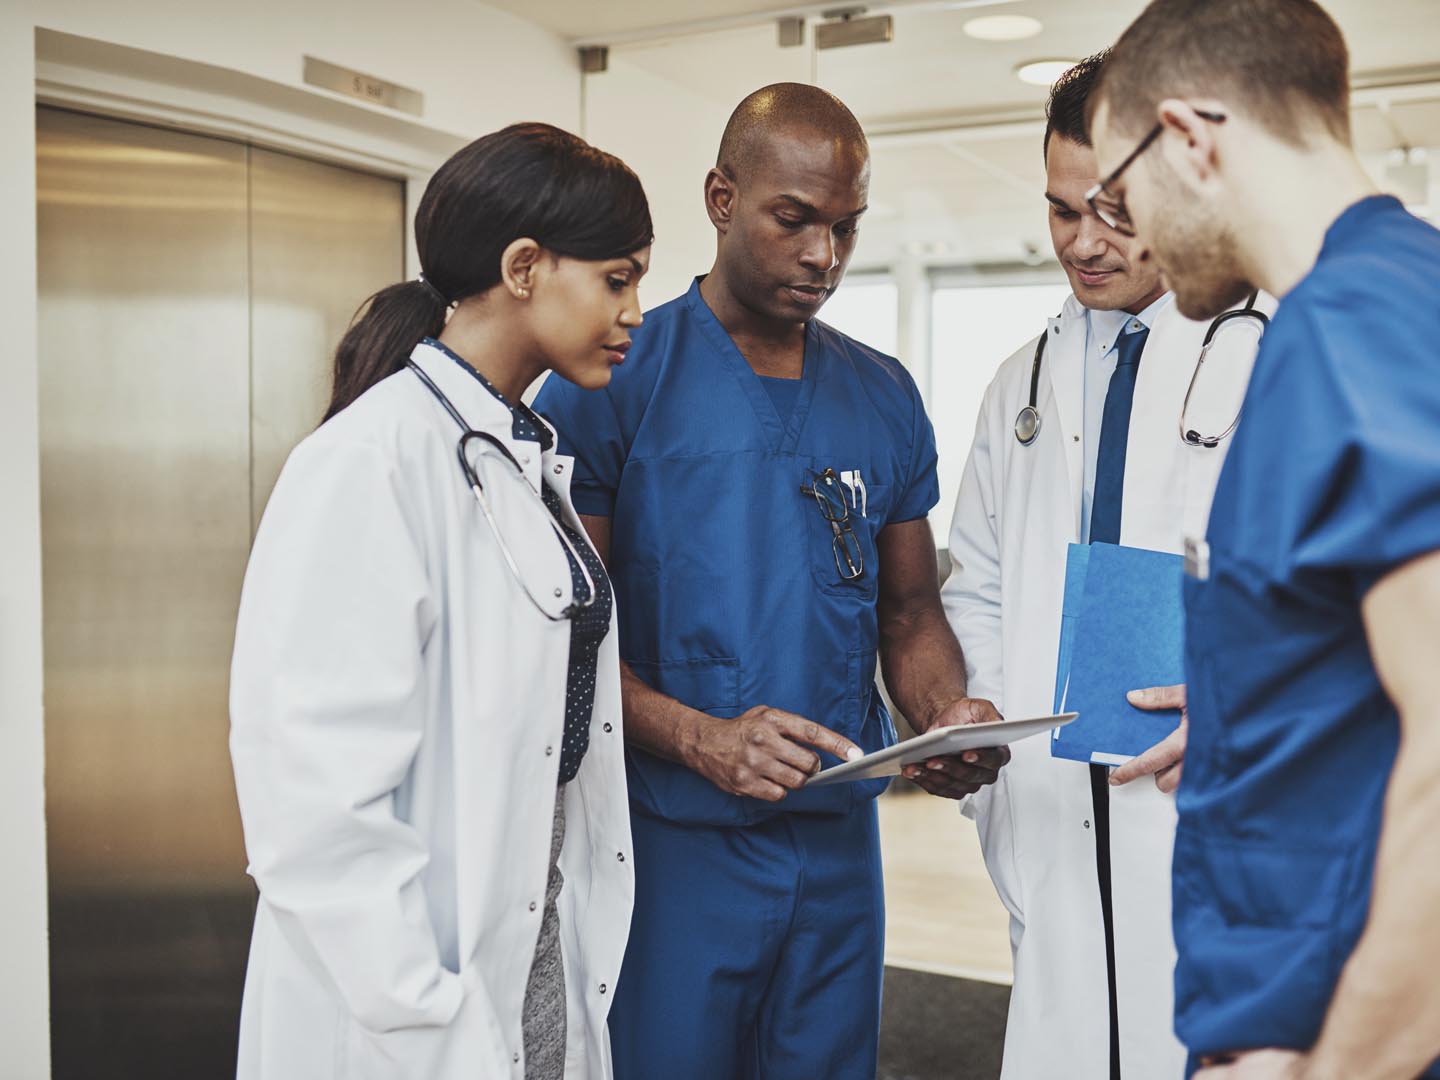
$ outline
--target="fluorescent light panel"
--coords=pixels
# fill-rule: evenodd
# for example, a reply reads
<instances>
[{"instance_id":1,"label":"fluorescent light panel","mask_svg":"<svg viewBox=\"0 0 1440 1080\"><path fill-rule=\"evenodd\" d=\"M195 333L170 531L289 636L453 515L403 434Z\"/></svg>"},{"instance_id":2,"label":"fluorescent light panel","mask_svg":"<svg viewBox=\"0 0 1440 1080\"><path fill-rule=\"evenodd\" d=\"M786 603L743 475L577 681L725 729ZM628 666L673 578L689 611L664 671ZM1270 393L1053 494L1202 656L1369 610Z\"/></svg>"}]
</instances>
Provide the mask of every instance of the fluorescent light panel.
<instances>
[{"instance_id":1,"label":"fluorescent light panel","mask_svg":"<svg viewBox=\"0 0 1440 1080\"><path fill-rule=\"evenodd\" d=\"M1065 72L1079 62L1075 59L1042 59L1021 64L1015 68L1015 74L1020 80L1029 84L1048 88Z\"/></svg>"},{"instance_id":2,"label":"fluorescent light panel","mask_svg":"<svg viewBox=\"0 0 1440 1080\"><path fill-rule=\"evenodd\" d=\"M1020 15L991 15L971 19L963 25L963 32L973 38L988 41L1011 41L1027 39L1040 33L1044 27L1041 22L1028 16Z\"/></svg>"}]
</instances>

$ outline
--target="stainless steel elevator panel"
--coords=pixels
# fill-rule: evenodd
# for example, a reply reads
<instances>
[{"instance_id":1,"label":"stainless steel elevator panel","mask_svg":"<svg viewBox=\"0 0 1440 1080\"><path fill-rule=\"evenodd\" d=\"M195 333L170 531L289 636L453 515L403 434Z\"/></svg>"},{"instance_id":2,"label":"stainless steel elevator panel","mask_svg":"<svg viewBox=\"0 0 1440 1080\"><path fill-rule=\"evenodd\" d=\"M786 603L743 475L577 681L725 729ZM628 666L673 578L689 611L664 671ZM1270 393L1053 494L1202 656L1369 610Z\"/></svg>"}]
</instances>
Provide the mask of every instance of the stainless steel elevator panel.
<instances>
[{"instance_id":1,"label":"stainless steel elevator panel","mask_svg":"<svg viewBox=\"0 0 1440 1080\"><path fill-rule=\"evenodd\" d=\"M250 515L246 148L229 142L47 110L39 129L40 390L50 876L53 890L192 887L231 878L244 867L225 744L226 678L238 590L247 554Z\"/></svg>"},{"instance_id":2,"label":"stainless steel elevator panel","mask_svg":"<svg viewBox=\"0 0 1440 1080\"><path fill-rule=\"evenodd\" d=\"M37 116L39 228L41 493L45 608L47 823L51 899L52 1045L55 1077L220 1077L233 1074L238 1007L255 892L247 876L227 749L227 682L238 596L255 518L285 451L318 421L328 354L356 302L401 273L402 185L254 150L237 143L41 108ZM284 273L327 243L337 253L322 288L286 284ZM331 210L328 230L299 225L309 206L355 207L354 187L372 194L360 203L380 226Z\"/></svg>"},{"instance_id":3,"label":"stainless steel elevator panel","mask_svg":"<svg viewBox=\"0 0 1440 1080\"><path fill-rule=\"evenodd\" d=\"M266 150L251 149L251 187L254 519L256 524L287 454L298 440L317 425L328 403L333 351L360 302L371 293L401 279L404 254L404 197L400 182Z\"/></svg>"}]
</instances>

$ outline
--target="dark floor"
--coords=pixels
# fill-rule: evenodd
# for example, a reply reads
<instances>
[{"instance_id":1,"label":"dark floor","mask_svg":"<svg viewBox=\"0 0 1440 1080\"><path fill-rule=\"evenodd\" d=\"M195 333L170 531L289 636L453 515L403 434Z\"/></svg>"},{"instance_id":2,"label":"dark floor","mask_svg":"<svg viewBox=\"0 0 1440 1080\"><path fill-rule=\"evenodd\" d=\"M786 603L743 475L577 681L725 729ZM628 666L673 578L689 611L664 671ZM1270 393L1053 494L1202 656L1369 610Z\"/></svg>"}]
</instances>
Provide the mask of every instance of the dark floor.
<instances>
[{"instance_id":1,"label":"dark floor","mask_svg":"<svg viewBox=\"0 0 1440 1080\"><path fill-rule=\"evenodd\" d=\"M230 895L155 896L73 895L51 903L53 1076L55 1080L218 1080L233 1076L239 1001L254 898L248 891ZM879 1069L879 1080L993 1080L998 1077L1008 996L1008 987L887 967Z\"/></svg>"},{"instance_id":2,"label":"dark floor","mask_svg":"<svg viewBox=\"0 0 1440 1080\"><path fill-rule=\"evenodd\" d=\"M1009 993L1007 986L887 967L881 1035L879 1080L994 1080L999 1076Z\"/></svg>"}]
</instances>

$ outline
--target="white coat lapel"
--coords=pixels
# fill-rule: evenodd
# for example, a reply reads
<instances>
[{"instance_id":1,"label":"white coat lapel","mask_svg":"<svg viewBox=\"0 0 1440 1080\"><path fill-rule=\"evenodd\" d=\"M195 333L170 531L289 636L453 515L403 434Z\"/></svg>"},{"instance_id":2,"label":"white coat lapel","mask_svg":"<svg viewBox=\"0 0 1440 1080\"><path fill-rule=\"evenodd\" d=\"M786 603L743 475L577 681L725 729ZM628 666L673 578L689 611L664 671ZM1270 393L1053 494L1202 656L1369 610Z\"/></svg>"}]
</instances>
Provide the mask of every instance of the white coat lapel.
<instances>
[{"instance_id":1,"label":"white coat lapel","mask_svg":"<svg viewBox=\"0 0 1440 1080\"><path fill-rule=\"evenodd\" d=\"M471 438L466 444L466 458L481 484L483 503L478 498L473 507L483 542L496 542L497 556L511 568L517 590L522 590L552 620L560 619L573 598L573 584L564 547L539 491L545 462L538 444L513 437L511 411L455 361L433 347L421 343L410 357L442 392L469 427L497 439L504 451L481 438ZM418 379L415 390L430 402L441 430L458 445L462 430ZM457 483L466 483L457 461L454 474Z\"/></svg>"},{"instance_id":2,"label":"white coat lapel","mask_svg":"<svg viewBox=\"0 0 1440 1080\"><path fill-rule=\"evenodd\" d=\"M1074 536L1079 537L1084 478L1084 371L1086 336L1086 323L1084 310L1072 295L1066 302L1059 317L1051 319L1047 328L1048 341L1044 363L1056 406L1059 431L1065 454Z\"/></svg>"}]
</instances>

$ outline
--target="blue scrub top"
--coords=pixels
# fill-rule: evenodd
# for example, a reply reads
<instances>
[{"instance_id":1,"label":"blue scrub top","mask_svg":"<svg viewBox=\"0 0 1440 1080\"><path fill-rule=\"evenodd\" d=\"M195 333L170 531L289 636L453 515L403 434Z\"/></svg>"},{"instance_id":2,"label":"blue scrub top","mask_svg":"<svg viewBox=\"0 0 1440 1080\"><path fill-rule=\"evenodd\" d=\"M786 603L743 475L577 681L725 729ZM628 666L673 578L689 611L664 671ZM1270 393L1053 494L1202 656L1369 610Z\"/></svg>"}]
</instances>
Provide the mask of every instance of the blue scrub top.
<instances>
[{"instance_id":1,"label":"blue scrub top","mask_svg":"<svg viewBox=\"0 0 1440 1080\"><path fill-rule=\"evenodd\" d=\"M1177 1032L1194 1053L1268 1046L1308 1049L1316 1039L1342 966L1355 946L1367 916L1385 790L1397 751L1398 717L1377 676L1361 617L1360 602L1374 582L1408 561L1440 548L1440 234L1387 196L1352 205L1330 228L1314 269L1283 301L1262 343L1244 405L1244 417L1220 477L1209 526L1210 578L1186 583L1190 731L1174 855ZM1440 1062L1423 1076L1440 1077Z\"/></svg>"},{"instance_id":2,"label":"blue scrub top","mask_svg":"<svg viewBox=\"0 0 1440 1080\"><path fill-rule=\"evenodd\" d=\"M687 294L646 314L624 363L604 391L583 391L559 378L548 379L534 405L560 432L560 451L576 457L572 494L579 513L612 517L610 567L617 598L621 654L640 680L694 708L725 719L762 704L797 713L842 733L868 751L894 744L895 730L874 683L877 652L877 534L888 524L924 518L939 499L934 436L915 383L900 363L814 320L806 329L803 375L789 417L780 418L771 396L701 297L698 278ZM801 790L776 805L726 794L698 774L631 746L627 748L632 805L644 812L676 822L745 825L783 811L844 812L884 790L885 780ZM850 521L862 549L865 574L856 582L841 580L832 549L833 534L814 499L800 491L827 467L849 479Z\"/></svg>"}]
</instances>

